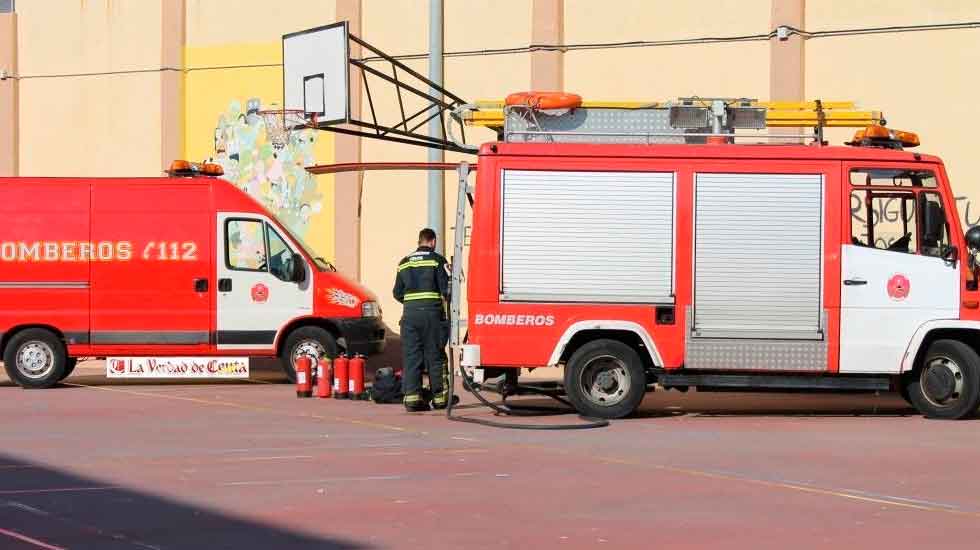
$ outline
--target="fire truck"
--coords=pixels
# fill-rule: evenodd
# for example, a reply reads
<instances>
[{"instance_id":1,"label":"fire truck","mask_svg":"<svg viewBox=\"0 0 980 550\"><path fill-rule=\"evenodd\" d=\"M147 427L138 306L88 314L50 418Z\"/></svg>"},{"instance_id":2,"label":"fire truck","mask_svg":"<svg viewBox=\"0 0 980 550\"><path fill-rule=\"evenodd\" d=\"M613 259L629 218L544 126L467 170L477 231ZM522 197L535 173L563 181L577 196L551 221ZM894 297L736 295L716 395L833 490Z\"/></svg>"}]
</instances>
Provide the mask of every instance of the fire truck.
<instances>
[{"instance_id":1,"label":"fire truck","mask_svg":"<svg viewBox=\"0 0 980 550\"><path fill-rule=\"evenodd\" d=\"M564 367L563 390L580 414L613 419L631 414L652 388L713 391L897 391L926 416L959 419L975 413L980 403L980 294L976 288L980 227L963 234L947 174L940 158L909 151L920 144L916 134L890 129L880 111L859 110L852 102L764 102L749 98L683 97L667 101L589 102L566 92L518 92L501 101L469 102L351 33L346 21L283 35L284 119L292 115L297 126L476 155L477 164L459 163L450 317L451 360L466 374L468 387L493 378L504 394L515 390L521 368ZM311 166L314 173L369 169L451 169L449 164L431 162ZM492 129L497 138L478 147L466 142L465 125ZM352 109L350 82L357 80L368 100L369 118ZM825 129L857 129L847 145L829 146ZM433 177L429 191L439 203L441 183ZM371 57L351 56L358 49Z\"/></svg>"},{"instance_id":2,"label":"fire truck","mask_svg":"<svg viewBox=\"0 0 980 550\"><path fill-rule=\"evenodd\" d=\"M336 271L247 193L220 178L221 166L176 161L167 178L0 178L0 209L5 225L0 237L0 350L8 376L24 388L48 388L70 375L79 357L110 357L108 375L127 375L126 366L156 358L148 367L179 364L173 374L183 373L187 365L204 375L222 375L227 365L242 365L242 357L278 356L288 376L294 379L293 361L301 355L334 357L340 350L368 355L382 350L386 333L376 295ZM141 365L132 374L149 372Z\"/></svg>"},{"instance_id":3,"label":"fire truck","mask_svg":"<svg viewBox=\"0 0 980 550\"><path fill-rule=\"evenodd\" d=\"M469 120L500 129L501 140L479 147L476 186L467 183L468 166L460 169L460 204L455 227L470 225L468 267L454 266L454 340L461 363L477 381L498 377L514 387L520 368L564 367L564 392L582 415L613 419L633 413L649 390L662 389L713 391L896 391L925 416L954 419L973 415L980 405L980 293L977 289L977 254L980 249L980 227L963 234L946 171L939 157L907 151L920 143L915 133L890 130L876 111L860 115L814 103L796 105L798 119L785 126L814 126L816 135L736 133L735 128L778 128L785 106L735 100L679 100L668 106L585 106L558 93L508 99L503 111L471 113ZM822 130L836 121L840 127L868 123L844 146L828 146ZM465 322L458 298L465 283L467 310ZM457 230L456 257L462 257L464 238ZM541 97L554 103L542 109Z\"/></svg>"}]
</instances>

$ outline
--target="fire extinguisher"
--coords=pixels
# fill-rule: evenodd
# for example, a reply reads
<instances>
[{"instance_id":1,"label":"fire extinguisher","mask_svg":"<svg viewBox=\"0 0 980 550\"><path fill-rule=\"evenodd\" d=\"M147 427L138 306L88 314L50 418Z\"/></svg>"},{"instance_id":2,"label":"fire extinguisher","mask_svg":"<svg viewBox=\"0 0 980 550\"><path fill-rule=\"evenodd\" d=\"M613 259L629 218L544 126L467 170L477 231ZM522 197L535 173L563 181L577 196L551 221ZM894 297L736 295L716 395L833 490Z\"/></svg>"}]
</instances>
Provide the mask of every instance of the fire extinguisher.
<instances>
[{"instance_id":1,"label":"fire extinguisher","mask_svg":"<svg viewBox=\"0 0 980 550\"><path fill-rule=\"evenodd\" d=\"M306 356L301 356L295 359L294 366L296 374L296 396L302 398L307 397L311 397L312 393L311 379L312 373L312 361L310 357Z\"/></svg>"},{"instance_id":2,"label":"fire extinguisher","mask_svg":"<svg viewBox=\"0 0 980 550\"><path fill-rule=\"evenodd\" d=\"M349 386L349 390L352 399L365 399L366 395L364 385L364 381L365 359L363 355L357 354L349 361L349 375L350 379Z\"/></svg>"},{"instance_id":3,"label":"fire extinguisher","mask_svg":"<svg viewBox=\"0 0 980 550\"><path fill-rule=\"evenodd\" d=\"M338 355L333 364L334 370L334 397L338 399L347 399L349 387L349 359L344 355Z\"/></svg>"},{"instance_id":4,"label":"fire extinguisher","mask_svg":"<svg viewBox=\"0 0 980 550\"><path fill-rule=\"evenodd\" d=\"M324 357L319 360L317 377L316 394L318 398L327 398L331 397L332 369L332 363L330 359L326 357Z\"/></svg>"}]
</instances>

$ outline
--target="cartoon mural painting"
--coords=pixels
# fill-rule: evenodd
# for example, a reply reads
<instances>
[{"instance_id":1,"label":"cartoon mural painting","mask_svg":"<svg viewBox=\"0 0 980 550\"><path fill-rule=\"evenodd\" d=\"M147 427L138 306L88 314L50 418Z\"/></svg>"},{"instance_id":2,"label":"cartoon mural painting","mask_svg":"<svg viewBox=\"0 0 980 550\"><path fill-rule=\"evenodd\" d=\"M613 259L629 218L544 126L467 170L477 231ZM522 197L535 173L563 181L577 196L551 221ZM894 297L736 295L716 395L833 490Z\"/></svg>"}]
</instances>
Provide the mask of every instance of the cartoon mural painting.
<instances>
[{"instance_id":1,"label":"cartoon mural painting","mask_svg":"<svg viewBox=\"0 0 980 550\"><path fill-rule=\"evenodd\" d=\"M214 132L214 152L210 161L222 165L227 179L255 198L267 208L295 234L305 241L310 225L310 218L322 210L322 196L318 190L315 178L304 169L314 164L314 145L318 136L314 130L307 129L293 133L283 149L274 148L266 133L265 124L258 112L261 108L261 100L254 98L248 100L243 111L241 101L233 100L219 117Z\"/></svg>"}]
</instances>

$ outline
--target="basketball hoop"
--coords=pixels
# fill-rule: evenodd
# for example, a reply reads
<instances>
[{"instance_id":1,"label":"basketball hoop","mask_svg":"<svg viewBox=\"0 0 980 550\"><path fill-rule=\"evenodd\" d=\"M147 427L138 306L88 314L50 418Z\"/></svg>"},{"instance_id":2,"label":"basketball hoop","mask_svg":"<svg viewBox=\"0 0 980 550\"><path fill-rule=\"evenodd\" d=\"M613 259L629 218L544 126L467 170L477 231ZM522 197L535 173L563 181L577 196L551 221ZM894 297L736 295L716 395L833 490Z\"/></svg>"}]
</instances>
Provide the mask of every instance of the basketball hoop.
<instances>
[{"instance_id":1,"label":"basketball hoop","mask_svg":"<svg viewBox=\"0 0 980 550\"><path fill-rule=\"evenodd\" d=\"M261 110L257 112L264 122L268 139L276 150L283 150L287 145L293 132L299 129L316 126L316 114L311 115L308 121L306 111L298 109L284 109L274 108L266 110Z\"/></svg>"}]
</instances>

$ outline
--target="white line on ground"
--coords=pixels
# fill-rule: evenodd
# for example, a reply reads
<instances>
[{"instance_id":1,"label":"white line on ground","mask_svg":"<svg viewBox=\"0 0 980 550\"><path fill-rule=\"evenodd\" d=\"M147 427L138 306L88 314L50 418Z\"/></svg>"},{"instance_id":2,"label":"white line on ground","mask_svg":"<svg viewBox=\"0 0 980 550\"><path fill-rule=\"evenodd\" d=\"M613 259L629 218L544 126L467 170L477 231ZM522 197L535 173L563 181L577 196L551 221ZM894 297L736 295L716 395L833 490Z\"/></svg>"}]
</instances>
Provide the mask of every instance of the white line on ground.
<instances>
[{"instance_id":1,"label":"white line on ground","mask_svg":"<svg viewBox=\"0 0 980 550\"><path fill-rule=\"evenodd\" d=\"M65 548L45 543L39 540L27 536L11 530L0 528L0 534L4 535L17 540L48 550L66 550Z\"/></svg>"},{"instance_id":2,"label":"white line on ground","mask_svg":"<svg viewBox=\"0 0 980 550\"><path fill-rule=\"evenodd\" d=\"M7 506L19 509L36 515L43 516L49 516L48 512L19 502L13 501L7 501L6 504Z\"/></svg>"},{"instance_id":3,"label":"white line on ground","mask_svg":"<svg viewBox=\"0 0 980 550\"><path fill-rule=\"evenodd\" d=\"M271 485L304 484L330 483L345 482L376 481L385 481L405 479L405 476L365 476L363 477L345 477L341 478L307 479L273 480L240 481L219 483L218 486L253 486Z\"/></svg>"},{"instance_id":4,"label":"white line on ground","mask_svg":"<svg viewBox=\"0 0 980 550\"><path fill-rule=\"evenodd\" d=\"M236 462L259 461L287 460L302 459L312 459L315 457L311 455L293 455L291 456L280 456L258 457L243 457L223 459L222 462Z\"/></svg>"},{"instance_id":5,"label":"white line on ground","mask_svg":"<svg viewBox=\"0 0 980 550\"><path fill-rule=\"evenodd\" d=\"M72 487L58 488L36 489L4 490L0 490L0 495L34 494L53 493L79 492L90 491L98 491L115 490L120 489L120 487L114 486L95 486L91 487Z\"/></svg>"}]
</instances>

